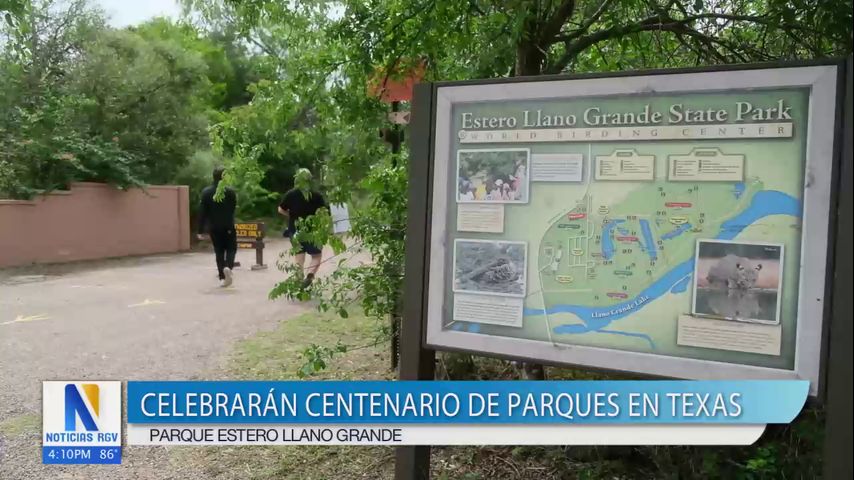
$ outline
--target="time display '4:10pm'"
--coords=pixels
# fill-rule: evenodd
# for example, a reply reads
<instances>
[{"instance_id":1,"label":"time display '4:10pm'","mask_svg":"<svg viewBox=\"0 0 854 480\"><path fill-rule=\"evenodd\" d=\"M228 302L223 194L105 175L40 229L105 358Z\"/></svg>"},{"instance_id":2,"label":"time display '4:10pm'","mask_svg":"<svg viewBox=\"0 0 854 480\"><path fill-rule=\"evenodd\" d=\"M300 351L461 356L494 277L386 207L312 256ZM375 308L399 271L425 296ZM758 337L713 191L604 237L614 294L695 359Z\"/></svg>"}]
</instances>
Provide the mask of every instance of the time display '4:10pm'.
<instances>
[{"instance_id":1,"label":"time display '4:10pm'","mask_svg":"<svg viewBox=\"0 0 854 480\"><path fill-rule=\"evenodd\" d=\"M72 446L53 446L51 447L43 447L43 464L121 464L121 447Z\"/></svg>"}]
</instances>

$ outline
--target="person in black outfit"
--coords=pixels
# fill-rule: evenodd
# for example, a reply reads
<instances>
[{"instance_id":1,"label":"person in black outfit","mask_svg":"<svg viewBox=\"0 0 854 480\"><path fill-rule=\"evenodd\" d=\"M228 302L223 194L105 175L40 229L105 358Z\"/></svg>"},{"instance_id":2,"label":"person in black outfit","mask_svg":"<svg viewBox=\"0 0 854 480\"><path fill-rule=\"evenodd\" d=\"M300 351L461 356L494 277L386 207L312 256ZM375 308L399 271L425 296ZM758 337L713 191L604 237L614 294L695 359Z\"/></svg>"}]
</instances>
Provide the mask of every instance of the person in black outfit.
<instances>
[{"instance_id":1,"label":"person in black outfit","mask_svg":"<svg viewBox=\"0 0 854 480\"><path fill-rule=\"evenodd\" d=\"M290 238L293 246L298 220L314 215L320 208L329 208L322 194L315 190L310 188L311 174L308 169L300 169L295 176L295 187L287 192L283 197L278 207L278 212L288 217L288 226L283 235ZM295 255L295 260L298 265L303 266L305 261L305 254L310 255L311 259L309 266L305 269L306 274L302 288L307 288L312 282L319 268L322 258L322 246L315 245L307 242L300 242L297 246L299 253Z\"/></svg>"},{"instance_id":2,"label":"person in black outfit","mask_svg":"<svg viewBox=\"0 0 854 480\"><path fill-rule=\"evenodd\" d=\"M213 172L213 184L202 190L198 223L198 239L203 239L206 228L214 247L217 268L221 286L226 287L232 285L234 263L237 247L237 241L235 225L236 194L233 189L226 187L222 201L216 201L214 197L224 172L223 167L218 167Z\"/></svg>"}]
</instances>

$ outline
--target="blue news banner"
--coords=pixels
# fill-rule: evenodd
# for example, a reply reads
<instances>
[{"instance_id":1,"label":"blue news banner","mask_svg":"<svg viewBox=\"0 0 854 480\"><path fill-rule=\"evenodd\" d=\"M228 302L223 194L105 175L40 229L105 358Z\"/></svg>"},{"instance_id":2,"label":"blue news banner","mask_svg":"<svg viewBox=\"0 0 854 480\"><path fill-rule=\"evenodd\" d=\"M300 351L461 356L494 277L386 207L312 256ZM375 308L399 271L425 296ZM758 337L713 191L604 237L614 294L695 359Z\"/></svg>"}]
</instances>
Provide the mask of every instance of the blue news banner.
<instances>
[{"instance_id":1,"label":"blue news banner","mask_svg":"<svg viewBox=\"0 0 854 480\"><path fill-rule=\"evenodd\" d=\"M645 444L732 444L747 445L755 441L768 423L790 423L804 406L808 391L807 381L553 381L407 382L403 381L193 382L127 382L127 425L122 424L121 382L115 381L43 382L43 462L54 464L121 464L122 429L124 425L129 445L292 445L297 444L346 445L494 445Z\"/></svg>"},{"instance_id":2,"label":"blue news banner","mask_svg":"<svg viewBox=\"0 0 854 480\"><path fill-rule=\"evenodd\" d=\"M809 381L760 381L387 381L168 381L130 381L127 385L127 424L212 423L307 423L312 424L335 423L362 424L409 423L510 424L551 423L605 423L622 424L645 423L713 423L762 424L791 422L803 408L808 393Z\"/></svg>"},{"instance_id":3,"label":"blue news banner","mask_svg":"<svg viewBox=\"0 0 854 480\"><path fill-rule=\"evenodd\" d=\"M714 441L726 443L732 430L750 431L750 439L733 440L734 444L750 444L758 437L766 424L791 422L802 409L808 394L808 381L441 381L419 382L410 381L182 382L131 382L127 384L128 445L233 445L306 443L313 444L443 444L444 439L462 444L535 444L540 440L562 445L569 426L586 425L589 433L593 427L625 428L630 435L640 429L648 432L634 437L637 443L647 438L665 438L658 444L703 444L703 432L729 425ZM395 430L390 438L371 437L364 431L383 428ZM671 437L673 431L686 432L694 425L693 437ZM572 439L577 442L593 438L605 445L610 437L602 436ZM310 437L312 429L328 433L330 438ZM562 436L548 436L563 425ZM710 425L698 434L698 425ZM659 437L646 435L656 429Z\"/></svg>"}]
</instances>

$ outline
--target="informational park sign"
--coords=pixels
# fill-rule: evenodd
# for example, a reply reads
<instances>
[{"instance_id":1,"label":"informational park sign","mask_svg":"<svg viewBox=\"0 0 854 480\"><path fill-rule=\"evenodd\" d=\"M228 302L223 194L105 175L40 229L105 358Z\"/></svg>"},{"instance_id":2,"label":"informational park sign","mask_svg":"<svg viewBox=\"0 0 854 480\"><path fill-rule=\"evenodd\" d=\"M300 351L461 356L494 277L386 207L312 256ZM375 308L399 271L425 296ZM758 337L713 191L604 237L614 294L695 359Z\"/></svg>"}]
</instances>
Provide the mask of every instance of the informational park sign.
<instances>
[{"instance_id":1,"label":"informational park sign","mask_svg":"<svg viewBox=\"0 0 854 480\"><path fill-rule=\"evenodd\" d=\"M435 98L426 343L435 348L449 348L536 360L684 378L809 378L815 395L820 379L837 107L838 66L814 66L505 83L437 84Z\"/></svg>"}]
</instances>

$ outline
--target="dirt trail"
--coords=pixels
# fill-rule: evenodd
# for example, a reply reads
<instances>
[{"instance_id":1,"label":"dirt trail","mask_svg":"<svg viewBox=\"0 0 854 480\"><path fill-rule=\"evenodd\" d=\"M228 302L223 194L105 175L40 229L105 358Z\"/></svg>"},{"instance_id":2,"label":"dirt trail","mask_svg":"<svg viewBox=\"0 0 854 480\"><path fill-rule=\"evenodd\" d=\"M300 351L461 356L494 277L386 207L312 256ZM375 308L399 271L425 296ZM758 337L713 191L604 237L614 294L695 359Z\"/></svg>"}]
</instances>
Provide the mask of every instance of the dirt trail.
<instances>
[{"instance_id":1,"label":"dirt trail","mask_svg":"<svg viewBox=\"0 0 854 480\"><path fill-rule=\"evenodd\" d=\"M266 299L271 286L284 275L274 266L279 252L289 247L288 241L269 240L265 254L268 270L250 271L249 267L254 261L254 252L245 249L237 254L243 266L236 269L234 287L219 289L212 252L197 252L82 263L71 266L38 267L0 271L0 479L167 479L204 478L188 466L176 464L165 448L125 447L123 466L42 466L40 455L41 413L41 380L111 380L174 380L197 379L219 370L232 345L238 340L275 327L278 322L312 310L312 305ZM325 262L321 274L338 263Z\"/></svg>"}]
</instances>

